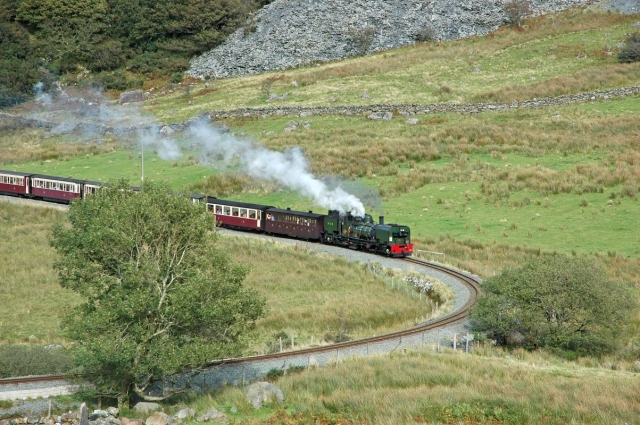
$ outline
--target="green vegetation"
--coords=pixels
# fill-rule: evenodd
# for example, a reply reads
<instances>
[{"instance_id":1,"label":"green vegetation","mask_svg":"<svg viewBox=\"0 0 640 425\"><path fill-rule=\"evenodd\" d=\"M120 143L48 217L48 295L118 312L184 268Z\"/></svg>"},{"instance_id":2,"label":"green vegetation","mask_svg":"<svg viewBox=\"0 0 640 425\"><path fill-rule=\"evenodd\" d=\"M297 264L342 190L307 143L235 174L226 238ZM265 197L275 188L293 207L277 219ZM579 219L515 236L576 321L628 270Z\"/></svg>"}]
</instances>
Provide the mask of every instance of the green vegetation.
<instances>
[{"instance_id":1,"label":"green vegetation","mask_svg":"<svg viewBox=\"0 0 640 425\"><path fill-rule=\"evenodd\" d=\"M58 274L61 286L80 295L82 303L66 314L63 321L64 335L76 343L73 347L74 358L83 371L95 373L90 379L99 394L118 398L118 406L134 393L144 399L148 398L147 387L153 382L180 371L195 369L211 361L240 355L248 343L246 334L263 314L264 302L254 291L245 289L242 284L248 270L231 263L215 241L215 217L185 197L172 194L165 185L144 184L139 192L130 191L128 181L122 180L112 184L80 202L72 202L69 212L70 227L59 224L53 229L52 246L59 252L54 267ZM160 400L173 394L170 390Z\"/></svg>"},{"instance_id":2,"label":"green vegetation","mask_svg":"<svg viewBox=\"0 0 640 425\"><path fill-rule=\"evenodd\" d=\"M509 352L488 345L478 345L470 356L443 349L438 353L430 349L398 355L343 360L336 366L309 370L278 377L277 371L272 372L277 385L285 394L284 405L267 404L258 411L247 402L241 388L226 388L208 395L192 396L177 400L169 409L177 409L187 406L199 411L214 407L228 415L230 420L240 424L418 424L422 423L519 424L548 423L561 424L588 423L607 424L632 423L640 412L636 399L640 386L637 379L637 367L628 362L604 360L579 363L563 363L543 352L528 352L521 349Z\"/></svg>"},{"instance_id":3,"label":"green vegetation","mask_svg":"<svg viewBox=\"0 0 640 425\"><path fill-rule=\"evenodd\" d=\"M476 320L475 328L501 345L514 345L534 347L548 347L598 355L616 350L619 342L628 329L633 312L637 306L634 298L626 286L609 281L604 270L592 261L582 258L570 258L562 256L542 256L517 269L506 269L499 275L485 280L482 285L483 295L473 309L472 318Z\"/></svg>"},{"instance_id":4,"label":"green vegetation","mask_svg":"<svg viewBox=\"0 0 640 425\"><path fill-rule=\"evenodd\" d=\"M3 47L0 51L0 107L10 106L24 101L33 94L33 86L40 81L47 87L61 74L65 80L87 86L100 86L106 89L122 90L142 86L145 80L158 76L166 77L177 73L179 81L192 56L207 51L220 43L241 24L258 5L254 1L230 0L202 1L168 0L154 1L93 0L89 1L68 0L63 2L52 0L12 0L3 2L0 8L0 37Z\"/></svg>"},{"instance_id":5,"label":"green vegetation","mask_svg":"<svg viewBox=\"0 0 640 425\"><path fill-rule=\"evenodd\" d=\"M238 263L250 267L244 283L246 287L255 289L266 301L265 316L258 321L246 354L256 354L271 351L277 339L272 335L280 333L285 335L285 350L293 335L296 348L329 343L341 332L350 338L358 338L403 329L413 325L419 320L446 312L450 308L451 290L436 280L434 298L440 301L436 312L435 303L422 297L401 281L405 274L380 268L375 273L367 267L355 265L344 260L286 244L219 235L216 243ZM75 307L82 299L74 292L61 288L52 267L55 251L47 245L53 223L65 222L66 214L50 208L33 208L2 202L0 206L0 235L3 241L0 268L7 273L0 286L0 308L4 313L0 325L0 341L17 344L27 343L38 344L67 343L60 333L60 320L64 312ZM38 262L33 259L33 252L39 253Z\"/></svg>"},{"instance_id":6,"label":"green vegetation","mask_svg":"<svg viewBox=\"0 0 640 425\"><path fill-rule=\"evenodd\" d=\"M37 345L0 345L0 378L7 378L11 377L56 374L63 374L69 372L73 367L73 363L67 349L58 345L45 346Z\"/></svg>"},{"instance_id":7,"label":"green vegetation","mask_svg":"<svg viewBox=\"0 0 640 425\"><path fill-rule=\"evenodd\" d=\"M2 277L0 281L0 309L3 313L0 319L0 341L11 344L28 341L29 336L34 335L39 343L49 344L60 341L60 319L59 308L72 307L80 300L73 292L61 288L52 267L56 253L47 245L52 224L65 221L65 214L53 208L27 208L23 206L2 202L0 208L0 268Z\"/></svg>"},{"instance_id":8,"label":"green vegetation","mask_svg":"<svg viewBox=\"0 0 640 425\"><path fill-rule=\"evenodd\" d=\"M618 55L618 60L623 63L640 62L640 33L634 33L628 37L624 46L620 51Z\"/></svg>"},{"instance_id":9,"label":"green vegetation","mask_svg":"<svg viewBox=\"0 0 640 425\"><path fill-rule=\"evenodd\" d=\"M557 253L603 266L602 292L631 289L630 298L637 299L640 286L640 254L636 229L640 226L640 158L637 153L639 101L638 95L566 106L468 115L444 114L419 115L419 124L410 127L397 113L391 121L372 121L362 117L308 117L312 128L283 133L288 118L241 118L224 121L238 135L245 133L266 147L280 151L295 146L302 147L316 176L339 175L364 188L369 210L410 226L419 255L488 277ZM638 311L628 333L617 338L618 352L593 358L571 351L502 351L489 344L476 346L472 356L425 352L343 362L337 367L282 376L277 382L287 396L286 404L255 411L245 402L240 389L228 388L207 396L187 398L183 402L202 409L214 405L239 423L632 423L639 414L637 403ZM575 9L557 15L527 19L520 29L502 28L488 36L450 42L424 44L340 62L256 76L190 84L188 99L183 86L157 87L143 108L166 123L179 122L211 110L264 105L266 80L270 94L290 93L279 105L332 105L372 103L507 102L640 84L639 63L618 63L617 55L637 17ZM251 264L245 283L267 298L266 316L257 322L258 336L248 352L259 353L286 349L292 335L297 347L385 332L432 314L431 306L389 282L390 276L293 247L221 236L218 242L238 262ZM3 123L0 141L2 168L104 180L127 175L133 182L139 179L139 143L112 137L78 140L73 136L51 136L39 130L20 130ZM43 340L59 338L57 313L41 308L36 299L20 305L12 295L26 287L35 294L38 283L55 284L50 268L54 255L44 243L49 222L63 219L57 212L28 211L0 204L0 217L12 225L0 228L13 251L22 252L15 262L6 257L0 269L19 274L0 299L0 308L11 316L1 324L2 340L22 341L32 333ZM145 176L167 182L173 189L303 210L319 208L272 183L252 180L229 168L199 166L195 147L185 145L183 158L167 163L145 151ZM35 264L26 258L36 248L46 259ZM25 320L51 323L51 327L28 324ZM46 293L64 299L69 292ZM375 191L381 194L382 205L376 202Z\"/></svg>"}]
</instances>

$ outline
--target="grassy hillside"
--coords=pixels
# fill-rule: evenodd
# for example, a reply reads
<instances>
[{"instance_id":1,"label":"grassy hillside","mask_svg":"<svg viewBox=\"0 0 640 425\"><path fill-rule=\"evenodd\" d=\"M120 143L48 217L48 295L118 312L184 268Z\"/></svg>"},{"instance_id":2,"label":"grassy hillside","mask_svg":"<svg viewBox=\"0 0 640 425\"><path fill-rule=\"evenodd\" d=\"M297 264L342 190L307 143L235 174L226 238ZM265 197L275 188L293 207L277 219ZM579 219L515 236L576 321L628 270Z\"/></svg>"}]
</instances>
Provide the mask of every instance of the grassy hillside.
<instances>
[{"instance_id":1,"label":"grassy hillside","mask_svg":"<svg viewBox=\"0 0 640 425\"><path fill-rule=\"evenodd\" d=\"M271 79L270 93L280 96L287 92L287 98L270 105L343 105L389 103L430 103L453 102L457 103L524 100L597 89L640 84L640 64L621 65L617 63L618 45L624 41L637 17L588 11L578 8L555 15L528 19L524 30L503 27L488 36L440 43L417 44L413 46L334 63L241 78L214 80L190 86L183 85L148 102L146 109L165 122L180 121L205 111L252 106L268 106L262 84ZM361 98L366 91L371 98Z\"/></svg>"},{"instance_id":2,"label":"grassy hillside","mask_svg":"<svg viewBox=\"0 0 640 425\"><path fill-rule=\"evenodd\" d=\"M245 118L223 121L236 135L277 151L301 146L316 176L338 176L366 202L369 210L410 226L418 249L442 254L419 253L487 277L545 251L588 256L603 264L612 277L640 289L639 191L640 187L640 95L551 108L470 115L448 114L422 115L413 127L400 115L389 121L372 121L364 117L305 117L311 128L283 132L289 118ZM163 123L180 122L207 111L253 106L513 101L640 84L640 64L617 64L619 45L640 18L575 9L558 15L529 19L523 29L503 28L486 37L416 46L334 63L257 76L157 87L141 109ZM583 359L569 365L548 354L476 350L477 356L423 353L348 362L336 368L288 376L278 382L287 395L287 404L255 413L243 402L240 390L232 389L187 402L231 412L231 405L239 408L233 418L244 423L633 423L638 415L637 392L637 330L635 344L611 359ZM15 129L3 122L0 167L104 181L124 176L135 182L140 178L139 140L110 135L48 134L42 130ZM263 348L277 331L292 332L309 344L346 322L332 283L332 266L321 266L328 301L322 313L328 320L319 325L313 317L304 332L283 324L307 319L308 299L288 294L311 266L306 253L230 240L233 251L250 253L251 263L260 273L250 278L287 290L274 300ZM169 181L172 188L297 209L321 211L309 200L269 182L250 179L233 167L200 164L200 153L194 143L182 142L183 155L176 161L163 161L150 149L145 152L145 177ZM361 269L341 264L334 276L346 275L360 295L350 295L363 313L359 320L374 321L383 313L374 307L396 301L394 292ZM286 99L266 104L263 86L271 79L271 94L288 94ZM15 281L23 286L31 279L48 286L52 276L40 273ZM402 326L421 313L411 310L392 325ZM416 301L399 297L396 313ZM32 250L45 246L41 235L29 242ZM11 338L21 338L35 326L27 324ZM31 322L32 314L23 312L11 320ZM281 257L291 257L291 263L279 263ZM372 298L379 289L383 298Z\"/></svg>"}]
</instances>

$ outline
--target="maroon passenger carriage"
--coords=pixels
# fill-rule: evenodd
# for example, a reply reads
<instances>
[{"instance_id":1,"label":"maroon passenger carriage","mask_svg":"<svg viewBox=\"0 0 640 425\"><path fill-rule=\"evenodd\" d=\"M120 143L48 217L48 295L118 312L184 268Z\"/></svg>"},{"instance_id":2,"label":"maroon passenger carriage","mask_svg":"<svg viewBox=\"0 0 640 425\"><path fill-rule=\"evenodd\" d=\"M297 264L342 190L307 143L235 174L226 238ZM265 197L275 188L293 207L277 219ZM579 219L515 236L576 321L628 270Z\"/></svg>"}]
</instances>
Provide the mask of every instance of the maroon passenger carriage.
<instances>
[{"instance_id":1,"label":"maroon passenger carriage","mask_svg":"<svg viewBox=\"0 0 640 425\"><path fill-rule=\"evenodd\" d=\"M311 212L292 211L290 208L285 209L269 208L266 211L266 216L265 231L269 233L309 240L320 240L324 229L324 215Z\"/></svg>"},{"instance_id":2,"label":"maroon passenger carriage","mask_svg":"<svg viewBox=\"0 0 640 425\"><path fill-rule=\"evenodd\" d=\"M262 205L240 202L218 199L214 197L207 197L206 209L210 212L215 214L217 223L223 227L234 228L246 230L265 231L265 221L266 213L264 211L272 207ZM193 195L192 200L196 200Z\"/></svg>"},{"instance_id":3,"label":"maroon passenger carriage","mask_svg":"<svg viewBox=\"0 0 640 425\"><path fill-rule=\"evenodd\" d=\"M57 202L69 203L74 199L82 196L82 190L85 182L81 180L43 175L36 175L31 175L31 185L32 197Z\"/></svg>"},{"instance_id":4,"label":"maroon passenger carriage","mask_svg":"<svg viewBox=\"0 0 640 425\"><path fill-rule=\"evenodd\" d=\"M31 186L30 181L31 173L26 173L0 170L0 194L4 195L19 196L25 197L27 196L31 196L30 191Z\"/></svg>"}]
</instances>

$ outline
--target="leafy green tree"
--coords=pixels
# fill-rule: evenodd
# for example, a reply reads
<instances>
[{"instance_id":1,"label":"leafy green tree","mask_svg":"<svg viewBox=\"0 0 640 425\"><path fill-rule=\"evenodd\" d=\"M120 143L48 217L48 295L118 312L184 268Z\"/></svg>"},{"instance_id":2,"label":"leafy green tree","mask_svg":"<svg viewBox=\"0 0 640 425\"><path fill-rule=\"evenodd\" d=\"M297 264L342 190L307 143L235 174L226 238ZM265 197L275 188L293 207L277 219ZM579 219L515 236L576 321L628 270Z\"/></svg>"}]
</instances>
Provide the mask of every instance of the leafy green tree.
<instances>
[{"instance_id":1,"label":"leafy green tree","mask_svg":"<svg viewBox=\"0 0 640 425\"><path fill-rule=\"evenodd\" d=\"M133 393L147 400L162 400L176 391L168 391L162 396L149 396L148 390L153 382L175 373L189 371L193 378L200 368L212 360L237 356L246 346L246 335L263 312L264 301L252 291L242 288L247 269L232 264L226 254L217 247L214 218L200 206L192 205L188 198L171 194L166 185L145 183L140 192L132 192L125 180L102 189L85 200L72 203L69 212L70 226L59 225L53 230L52 243L60 256L55 264L61 285L80 294L85 302L71 310L62 323L67 336L77 342L74 356L83 370L96 374L90 378L101 395L117 397L120 405Z\"/></svg>"},{"instance_id":2,"label":"leafy green tree","mask_svg":"<svg viewBox=\"0 0 640 425\"><path fill-rule=\"evenodd\" d=\"M25 101L33 92L33 87L39 80L41 76L38 70L38 61L29 40L29 33L19 25L12 22L0 21L0 107L11 106Z\"/></svg>"},{"instance_id":3,"label":"leafy green tree","mask_svg":"<svg viewBox=\"0 0 640 425\"><path fill-rule=\"evenodd\" d=\"M633 296L625 285L608 280L605 271L594 262L584 258L570 258L563 256L544 256L529 262L519 269L505 269L500 275L486 280L482 286L483 295L473 309L471 316L476 321L474 327L502 345L517 343L532 347L552 347L586 353L597 354L613 350L632 318L635 305Z\"/></svg>"}]
</instances>

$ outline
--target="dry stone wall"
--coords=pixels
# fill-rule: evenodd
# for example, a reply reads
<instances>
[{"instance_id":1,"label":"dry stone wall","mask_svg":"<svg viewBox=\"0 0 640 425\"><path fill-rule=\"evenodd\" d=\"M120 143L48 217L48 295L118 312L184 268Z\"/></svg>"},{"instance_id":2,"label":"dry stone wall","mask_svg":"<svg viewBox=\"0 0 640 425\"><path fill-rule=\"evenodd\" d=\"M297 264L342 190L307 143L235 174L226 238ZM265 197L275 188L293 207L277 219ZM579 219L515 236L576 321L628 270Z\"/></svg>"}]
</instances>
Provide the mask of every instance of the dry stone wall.
<instances>
[{"instance_id":1,"label":"dry stone wall","mask_svg":"<svg viewBox=\"0 0 640 425\"><path fill-rule=\"evenodd\" d=\"M495 112L519 109L528 109L567 105L574 103L581 103L618 97L631 96L640 94L640 85L622 88L589 92L553 97L529 100L520 102L498 103L452 104L429 104L425 105L409 104L382 104L347 106L328 106L306 107L288 106L256 108L245 108L230 110L211 111L208 115L213 119L221 119L243 117L256 117L265 118L275 116L306 117L313 116L338 115L352 116L357 115L366 116L372 119L385 119L385 115L390 113L406 116L421 114L448 113L461 113L466 114L486 112Z\"/></svg>"}]
</instances>

